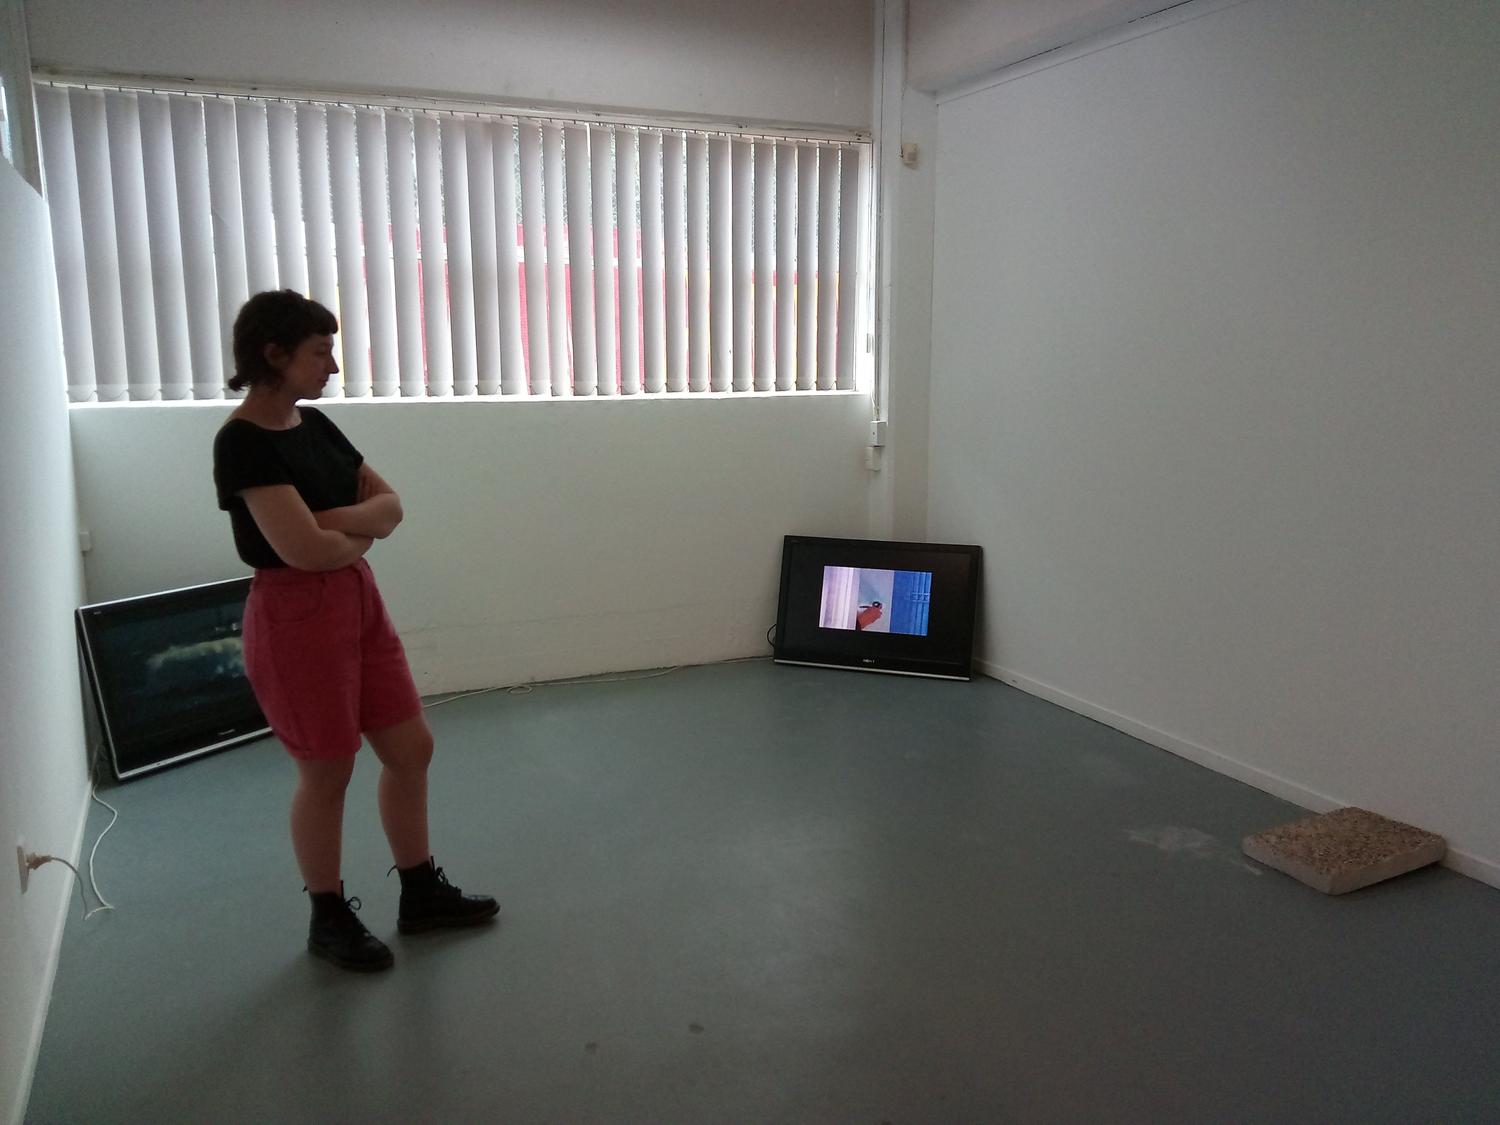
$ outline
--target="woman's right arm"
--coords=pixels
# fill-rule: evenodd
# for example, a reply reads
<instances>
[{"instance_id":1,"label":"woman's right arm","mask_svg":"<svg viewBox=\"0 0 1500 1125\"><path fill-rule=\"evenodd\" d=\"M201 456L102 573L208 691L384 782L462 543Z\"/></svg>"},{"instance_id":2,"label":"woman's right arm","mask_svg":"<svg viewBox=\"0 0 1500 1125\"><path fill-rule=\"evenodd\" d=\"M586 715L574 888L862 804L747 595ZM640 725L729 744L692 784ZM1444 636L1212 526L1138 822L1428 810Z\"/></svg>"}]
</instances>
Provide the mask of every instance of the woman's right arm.
<instances>
[{"instance_id":1,"label":"woman's right arm","mask_svg":"<svg viewBox=\"0 0 1500 1125\"><path fill-rule=\"evenodd\" d=\"M292 568L309 571L330 571L349 565L363 556L373 543L370 537L321 528L294 486L283 484L247 488L240 492L257 526L277 555Z\"/></svg>"}]
</instances>

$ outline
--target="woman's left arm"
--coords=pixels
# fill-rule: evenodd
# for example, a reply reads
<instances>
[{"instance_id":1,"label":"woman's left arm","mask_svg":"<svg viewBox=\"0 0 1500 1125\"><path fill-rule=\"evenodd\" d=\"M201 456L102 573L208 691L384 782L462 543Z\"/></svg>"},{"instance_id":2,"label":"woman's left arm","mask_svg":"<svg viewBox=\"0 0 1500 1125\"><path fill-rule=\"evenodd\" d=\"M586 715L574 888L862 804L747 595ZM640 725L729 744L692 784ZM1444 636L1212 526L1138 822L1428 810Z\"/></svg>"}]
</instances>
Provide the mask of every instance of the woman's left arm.
<instances>
[{"instance_id":1,"label":"woman's left arm","mask_svg":"<svg viewBox=\"0 0 1500 1125\"><path fill-rule=\"evenodd\" d=\"M388 537L403 520L403 512L399 496L383 478L366 462L359 468L357 502L353 505L329 509L314 513L319 528L380 539Z\"/></svg>"}]
</instances>

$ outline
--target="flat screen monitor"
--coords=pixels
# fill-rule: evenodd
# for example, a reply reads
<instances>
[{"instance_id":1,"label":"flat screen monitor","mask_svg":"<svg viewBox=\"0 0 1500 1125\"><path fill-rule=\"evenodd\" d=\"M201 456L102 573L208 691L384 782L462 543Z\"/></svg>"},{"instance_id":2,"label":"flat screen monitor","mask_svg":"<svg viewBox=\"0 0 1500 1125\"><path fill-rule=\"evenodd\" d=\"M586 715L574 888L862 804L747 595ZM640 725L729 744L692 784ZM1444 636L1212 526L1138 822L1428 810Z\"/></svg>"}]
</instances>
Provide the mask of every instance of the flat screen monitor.
<instances>
[{"instance_id":1,"label":"flat screen monitor","mask_svg":"<svg viewBox=\"0 0 1500 1125\"><path fill-rule=\"evenodd\" d=\"M785 536L773 660L778 662L965 680L970 679L982 551L979 546Z\"/></svg>"},{"instance_id":2,"label":"flat screen monitor","mask_svg":"<svg viewBox=\"0 0 1500 1125\"><path fill-rule=\"evenodd\" d=\"M80 607L76 613L77 623L86 671L98 706L106 749L116 778L125 779L270 733L245 675L241 637L243 610L251 579L247 577Z\"/></svg>"}]
</instances>

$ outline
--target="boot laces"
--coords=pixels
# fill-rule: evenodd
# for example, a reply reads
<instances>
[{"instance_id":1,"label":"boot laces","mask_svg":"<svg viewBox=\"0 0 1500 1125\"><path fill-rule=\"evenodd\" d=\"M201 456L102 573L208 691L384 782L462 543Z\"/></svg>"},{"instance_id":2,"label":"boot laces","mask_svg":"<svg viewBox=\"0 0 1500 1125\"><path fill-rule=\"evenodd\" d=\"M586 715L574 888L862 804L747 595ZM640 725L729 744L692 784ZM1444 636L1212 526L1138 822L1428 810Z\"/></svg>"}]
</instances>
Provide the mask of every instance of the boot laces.
<instances>
[{"instance_id":1,"label":"boot laces","mask_svg":"<svg viewBox=\"0 0 1500 1125\"><path fill-rule=\"evenodd\" d=\"M362 908L362 901L355 895L346 899L340 894L338 898L339 906L329 911L320 919L315 916L314 925L329 927L335 932L343 934L351 938L358 938L368 934L368 930L354 913Z\"/></svg>"},{"instance_id":2,"label":"boot laces","mask_svg":"<svg viewBox=\"0 0 1500 1125\"><path fill-rule=\"evenodd\" d=\"M356 896L351 896L346 899L342 897L342 889L339 893L339 899L342 905L350 912L359 911L362 907L362 901ZM305 893L308 888L304 885L302 889Z\"/></svg>"},{"instance_id":3,"label":"boot laces","mask_svg":"<svg viewBox=\"0 0 1500 1125\"><path fill-rule=\"evenodd\" d=\"M339 912L336 922L340 929L354 936L358 936L368 933L367 929L359 919L355 912L361 909L363 903L356 895L342 901L345 910Z\"/></svg>"},{"instance_id":4,"label":"boot laces","mask_svg":"<svg viewBox=\"0 0 1500 1125\"><path fill-rule=\"evenodd\" d=\"M462 897L462 892L451 883L442 867L429 860L429 868L432 873L432 879L430 884L426 889L427 893L436 894L443 897ZM391 873L400 870L393 863L386 873L387 878Z\"/></svg>"},{"instance_id":5,"label":"boot laces","mask_svg":"<svg viewBox=\"0 0 1500 1125\"><path fill-rule=\"evenodd\" d=\"M441 867L433 866L433 879L429 892L440 899L459 899L463 898L461 890L452 884Z\"/></svg>"}]
</instances>

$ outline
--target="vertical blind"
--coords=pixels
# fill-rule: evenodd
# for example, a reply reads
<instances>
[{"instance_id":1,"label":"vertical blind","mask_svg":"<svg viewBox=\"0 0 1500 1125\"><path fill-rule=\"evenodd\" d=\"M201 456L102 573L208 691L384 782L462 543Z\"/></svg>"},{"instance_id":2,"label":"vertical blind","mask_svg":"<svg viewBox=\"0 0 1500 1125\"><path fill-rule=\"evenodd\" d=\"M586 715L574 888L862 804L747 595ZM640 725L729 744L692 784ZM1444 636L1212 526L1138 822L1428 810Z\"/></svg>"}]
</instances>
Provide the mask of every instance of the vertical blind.
<instances>
[{"instance_id":1,"label":"vertical blind","mask_svg":"<svg viewBox=\"0 0 1500 1125\"><path fill-rule=\"evenodd\" d=\"M251 293L282 287L304 292L336 312L341 376L324 393L332 397L625 395L666 392L853 389L863 349L862 312L869 302L862 259L870 159L868 144L317 102L40 84L36 91L46 189L55 246L70 399L101 402L223 397L232 366L228 334L238 308Z\"/></svg>"}]
</instances>

